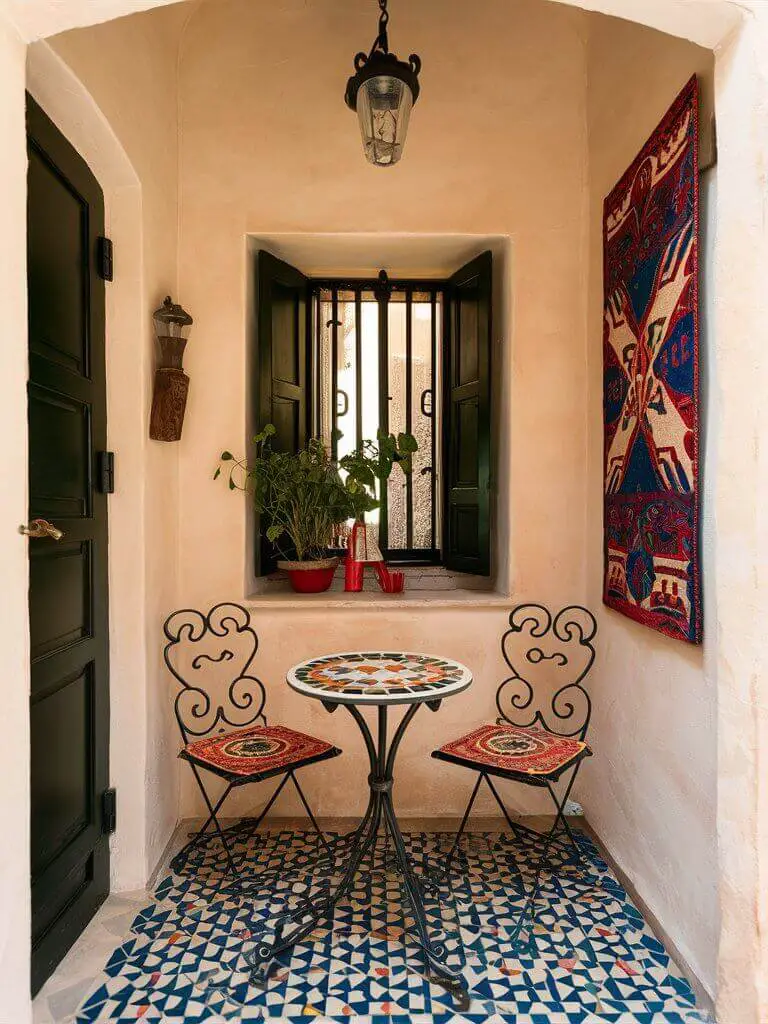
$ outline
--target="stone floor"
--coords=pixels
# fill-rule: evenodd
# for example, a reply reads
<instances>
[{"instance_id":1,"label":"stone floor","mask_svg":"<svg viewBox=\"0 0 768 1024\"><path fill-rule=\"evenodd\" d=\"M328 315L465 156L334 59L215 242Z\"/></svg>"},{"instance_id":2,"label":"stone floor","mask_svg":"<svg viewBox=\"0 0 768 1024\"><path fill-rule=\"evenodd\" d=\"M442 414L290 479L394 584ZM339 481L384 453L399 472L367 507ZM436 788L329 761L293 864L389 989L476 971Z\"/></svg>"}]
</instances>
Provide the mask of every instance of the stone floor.
<instances>
[{"instance_id":1,"label":"stone floor","mask_svg":"<svg viewBox=\"0 0 768 1024\"><path fill-rule=\"evenodd\" d=\"M177 875L163 867L156 890L111 896L35 1001L35 1024L88 1024L105 1021L158 1021L164 1024L211 1024L256 1019L304 1020L308 1015L331 1021L431 1024L486 1021L531 1024L614 1021L623 1024L692 1024L713 1019L697 1006L693 992L586 834L577 839L588 866L576 870L563 856L561 868L545 881L529 946L511 940L529 881L536 847L497 830L474 831L465 846L466 860L429 912L441 912L452 956L463 970L472 997L468 1012L456 1013L449 994L425 971L420 946L413 940L409 907L401 899L400 877L382 861L361 874L350 896L337 907L332 927L320 926L302 943L278 959L265 990L251 984L248 956L261 929L289 897L278 889L244 901L222 874L220 852L213 844L193 867ZM243 838L237 851L248 877L291 859L310 839L286 822L279 830ZM412 823L408 841L414 856L439 864L452 837L429 822ZM327 828L343 832L346 822L323 822Z\"/></svg>"}]
</instances>

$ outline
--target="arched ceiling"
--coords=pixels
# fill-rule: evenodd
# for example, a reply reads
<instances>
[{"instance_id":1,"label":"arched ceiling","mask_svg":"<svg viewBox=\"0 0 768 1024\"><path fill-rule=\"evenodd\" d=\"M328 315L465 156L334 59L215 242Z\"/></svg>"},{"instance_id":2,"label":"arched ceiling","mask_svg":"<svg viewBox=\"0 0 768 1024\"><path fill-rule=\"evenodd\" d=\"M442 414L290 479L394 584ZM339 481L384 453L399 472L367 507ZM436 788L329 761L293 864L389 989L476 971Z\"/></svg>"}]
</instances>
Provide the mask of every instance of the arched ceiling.
<instances>
[{"instance_id":1,"label":"arched ceiling","mask_svg":"<svg viewBox=\"0 0 768 1024\"><path fill-rule=\"evenodd\" d=\"M554 0L557 2L634 21L686 39L711 49L716 48L733 30L743 16L764 0L632 0ZM0 0L0 8L28 42L74 28L95 24L141 11L179 1L175 0Z\"/></svg>"},{"instance_id":2,"label":"arched ceiling","mask_svg":"<svg viewBox=\"0 0 768 1024\"><path fill-rule=\"evenodd\" d=\"M124 16L173 3L178 0L0 0L0 8L26 41L31 42L72 29L100 23Z\"/></svg>"}]
</instances>

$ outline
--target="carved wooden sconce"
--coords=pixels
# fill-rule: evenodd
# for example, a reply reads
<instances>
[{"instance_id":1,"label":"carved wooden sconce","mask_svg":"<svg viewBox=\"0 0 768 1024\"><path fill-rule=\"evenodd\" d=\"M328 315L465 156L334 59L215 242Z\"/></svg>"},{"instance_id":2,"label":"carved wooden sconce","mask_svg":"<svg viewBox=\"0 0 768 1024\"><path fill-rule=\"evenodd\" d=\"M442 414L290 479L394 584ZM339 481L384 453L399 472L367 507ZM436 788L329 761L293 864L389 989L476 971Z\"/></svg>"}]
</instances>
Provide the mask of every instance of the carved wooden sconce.
<instances>
[{"instance_id":1,"label":"carved wooden sconce","mask_svg":"<svg viewBox=\"0 0 768 1024\"><path fill-rule=\"evenodd\" d=\"M160 358L155 373L150 423L150 439L170 442L180 440L190 380L182 368L183 355L193 318L179 305L173 303L171 297L167 295L162 307L153 314L155 329L160 351Z\"/></svg>"}]
</instances>

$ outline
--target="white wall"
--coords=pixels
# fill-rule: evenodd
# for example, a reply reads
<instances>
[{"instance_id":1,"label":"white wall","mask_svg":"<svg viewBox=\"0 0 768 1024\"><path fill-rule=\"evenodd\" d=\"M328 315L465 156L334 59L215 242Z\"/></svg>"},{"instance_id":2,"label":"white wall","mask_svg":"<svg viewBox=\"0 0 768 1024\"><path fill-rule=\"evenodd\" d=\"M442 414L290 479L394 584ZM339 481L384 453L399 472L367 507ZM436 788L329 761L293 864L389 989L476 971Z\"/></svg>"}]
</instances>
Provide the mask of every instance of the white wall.
<instances>
[{"instance_id":1,"label":"white wall","mask_svg":"<svg viewBox=\"0 0 768 1024\"><path fill-rule=\"evenodd\" d=\"M716 684L713 660L715 632L713 562L704 565L705 643L701 649L668 639L606 608L601 609L598 654L592 680L596 698L592 737L597 755L583 772L582 797L588 819L711 993L715 991L718 926L716 816L717 786ZM588 604L601 608L603 554L602 339L602 203L691 74L699 73L705 95L712 96L713 54L680 40L612 18L593 17L590 28L588 72L588 112L590 172L590 266L588 333L589 387L588 519L587 524ZM712 449L708 443L711 411L703 408L704 552L712 552ZM711 390L705 382L713 336L705 313L702 351L705 405ZM710 286L712 279L711 232L700 256ZM709 134L708 106L702 118L702 134ZM703 290L712 310L711 286Z\"/></svg>"},{"instance_id":2,"label":"white wall","mask_svg":"<svg viewBox=\"0 0 768 1024\"><path fill-rule=\"evenodd\" d=\"M26 251L26 147L24 113L25 45L12 28L0 17L0 137L3 143L3 158L0 162L0 187L3 197L0 237L0 321L4 337L0 349L0 378L4 383L2 410L3 442L0 449L0 564L4 584L0 596L0 621L3 625L0 646L0 676L3 680L3 742L0 746L0 818L13 827L0 848L0 903L3 909L0 930L0 1020L5 1024L22 1024L29 1019L30 892L29 871L29 649L26 593L28 580L26 540L17 532L27 516L27 444L26 393L27 366Z\"/></svg>"}]
</instances>

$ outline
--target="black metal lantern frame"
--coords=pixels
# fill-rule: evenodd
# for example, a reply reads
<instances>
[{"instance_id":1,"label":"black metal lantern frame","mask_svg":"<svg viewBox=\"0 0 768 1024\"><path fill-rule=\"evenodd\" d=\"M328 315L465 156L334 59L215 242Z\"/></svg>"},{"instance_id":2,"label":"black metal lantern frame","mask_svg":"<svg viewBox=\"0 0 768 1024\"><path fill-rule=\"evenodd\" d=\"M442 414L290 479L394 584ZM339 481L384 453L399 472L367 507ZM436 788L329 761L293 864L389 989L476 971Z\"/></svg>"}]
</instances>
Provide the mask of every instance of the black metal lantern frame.
<instances>
[{"instance_id":1,"label":"black metal lantern frame","mask_svg":"<svg viewBox=\"0 0 768 1024\"><path fill-rule=\"evenodd\" d=\"M348 79L344 100L348 107L358 113L367 158L377 165L389 165L398 161L402 152L411 107L417 101L420 89L418 77L421 67L421 58L415 54L410 55L407 62L399 60L397 56L389 51L387 26L389 18L386 0L378 0L380 9L379 30L369 53L359 52L354 57L355 74ZM385 138L380 126L375 126L373 110L378 105L377 115L387 115L388 123ZM406 96L403 91L391 88L392 83L401 83L409 90L410 96ZM377 90L373 88L374 81L384 84ZM365 104L360 98L361 89L366 95Z\"/></svg>"}]
</instances>

